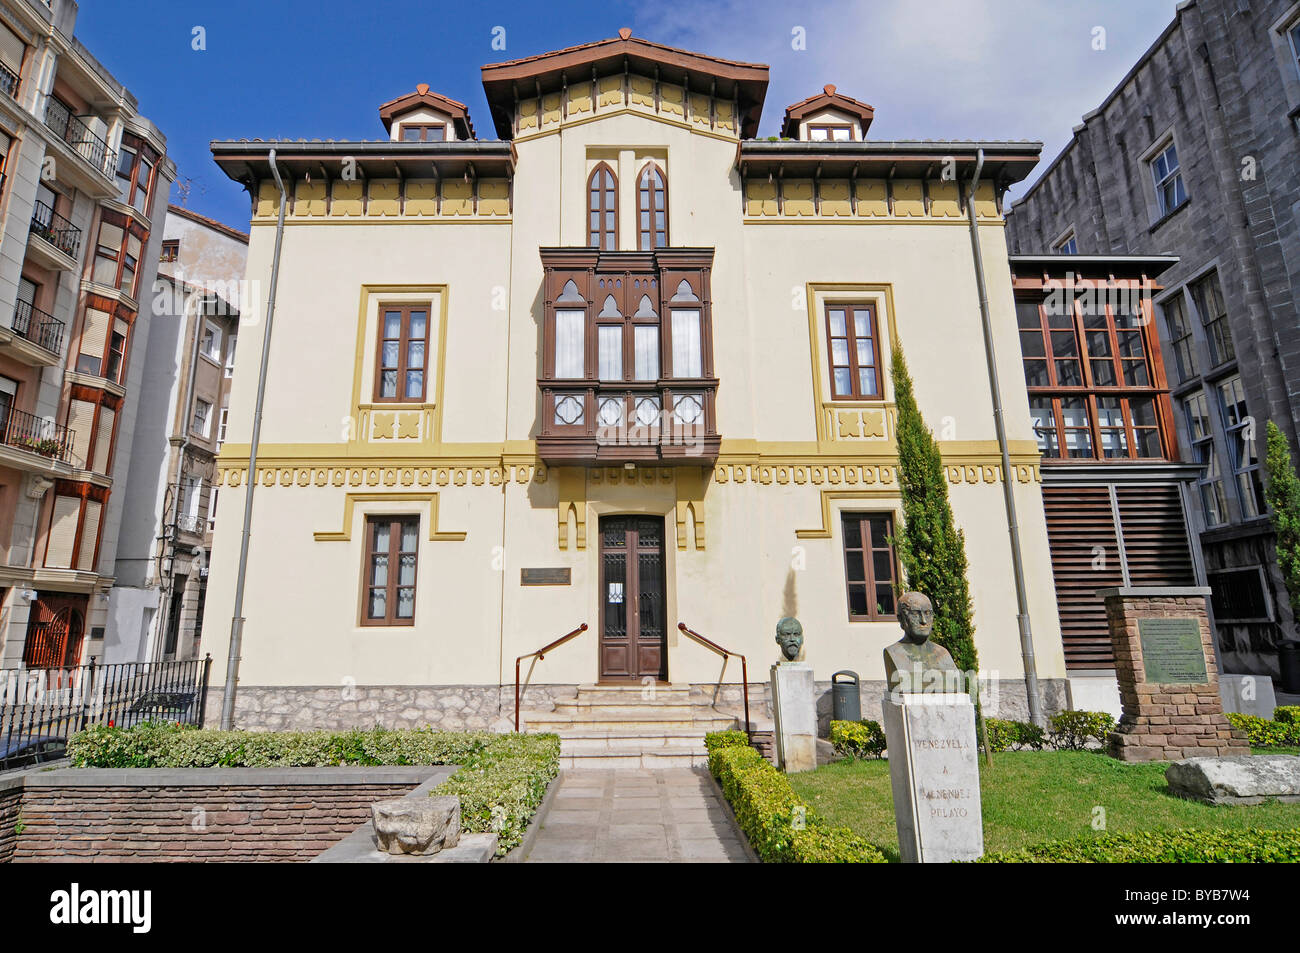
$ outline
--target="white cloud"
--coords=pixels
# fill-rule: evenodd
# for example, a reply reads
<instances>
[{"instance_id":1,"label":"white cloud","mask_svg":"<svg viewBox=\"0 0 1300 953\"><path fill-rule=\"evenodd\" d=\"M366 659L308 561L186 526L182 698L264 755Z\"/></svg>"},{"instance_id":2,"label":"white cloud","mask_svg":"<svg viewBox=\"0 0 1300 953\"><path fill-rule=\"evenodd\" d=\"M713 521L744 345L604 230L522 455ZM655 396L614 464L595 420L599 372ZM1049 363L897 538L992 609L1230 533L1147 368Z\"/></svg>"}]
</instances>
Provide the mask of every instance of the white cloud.
<instances>
[{"instance_id":1,"label":"white cloud","mask_svg":"<svg viewBox=\"0 0 1300 953\"><path fill-rule=\"evenodd\" d=\"M784 107L834 83L842 92L873 105L877 111L870 135L878 139L1026 139L1044 141L1042 169L1068 143L1072 128L1110 92L1174 17L1175 0L1084 0L1067 4L1058 0L850 0L803 6L769 0L747 3L726 0L706 6L683 1L641 6L631 24L635 34L653 41L733 59L768 63L772 69L761 134L777 134ZM793 28L804 28L807 50L791 49ZM1095 29L1104 29L1105 50L1094 50Z\"/></svg>"}]
</instances>

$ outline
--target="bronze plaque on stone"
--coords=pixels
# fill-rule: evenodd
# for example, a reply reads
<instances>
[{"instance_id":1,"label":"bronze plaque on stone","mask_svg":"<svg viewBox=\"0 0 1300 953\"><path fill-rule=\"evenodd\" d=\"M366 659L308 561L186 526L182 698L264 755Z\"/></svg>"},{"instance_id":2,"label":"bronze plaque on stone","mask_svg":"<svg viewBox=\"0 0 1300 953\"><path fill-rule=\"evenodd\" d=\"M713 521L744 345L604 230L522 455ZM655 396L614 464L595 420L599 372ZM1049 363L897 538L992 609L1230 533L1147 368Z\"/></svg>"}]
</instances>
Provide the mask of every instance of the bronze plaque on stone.
<instances>
[{"instance_id":1,"label":"bronze plaque on stone","mask_svg":"<svg viewBox=\"0 0 1300 953\"><path fill-rule=\"evenodd\" d=\"M566 586L571 584L571 567L539 567L537 568L521 568L521 586Z\"/></svg>"},{"instance_id":2,"label":"bronze plaque on stone","mask_svg":"<svg viewBox=\"0 0 1300 953\"><path fill-rule=\"evenodd\" d=\"M1207 670L1199 621L1196 617L1174 617L1170 618L1144 618L1137 621L1142 648L1144 673L1147 682L1171 684L1202 684L1208 681Z\"/></svg>"}]
</instances>

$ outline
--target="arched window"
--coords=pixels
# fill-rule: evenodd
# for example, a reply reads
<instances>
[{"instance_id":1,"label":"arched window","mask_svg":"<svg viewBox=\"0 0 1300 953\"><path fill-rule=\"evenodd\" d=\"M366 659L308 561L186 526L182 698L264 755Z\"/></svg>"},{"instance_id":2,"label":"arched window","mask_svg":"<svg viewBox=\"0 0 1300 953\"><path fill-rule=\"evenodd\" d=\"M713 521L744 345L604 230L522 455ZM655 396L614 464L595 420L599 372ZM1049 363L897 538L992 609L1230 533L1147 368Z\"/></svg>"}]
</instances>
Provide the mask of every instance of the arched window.
<instances>
[{"instance_id":1,"label":"arched window","mask_svg":"<svg viewBox=\"0 0 1300 953\"><path fill-rule=\"evenodd\" d=\"M644 167L638 179L639 250L653 250L667 245L667 224L666 179L663 172L656 163L651 162Z\"/></svg>"},{"instance_id":2,"label":"arched window","mask_svg":"<svg viewBox=\"0 0 1300 953\"><path fill-rule=\"evenodd\" d=\"M617 194L616 177L608 164L600 162L592 172L588 184L589 208L589 246L605 250L617 250Z\"/></svg>"}]
</instances>

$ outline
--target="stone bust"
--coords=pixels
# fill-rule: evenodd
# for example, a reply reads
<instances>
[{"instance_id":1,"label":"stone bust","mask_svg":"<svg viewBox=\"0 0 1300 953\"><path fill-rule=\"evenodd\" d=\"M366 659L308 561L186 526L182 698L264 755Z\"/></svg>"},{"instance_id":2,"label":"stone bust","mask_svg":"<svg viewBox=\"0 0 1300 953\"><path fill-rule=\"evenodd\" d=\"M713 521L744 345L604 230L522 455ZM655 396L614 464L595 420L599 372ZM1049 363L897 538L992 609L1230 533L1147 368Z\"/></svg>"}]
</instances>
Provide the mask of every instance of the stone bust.
<instances>
[{"instance_id":1,"label":"stone bust","mask_svg":"<svg viewBox=\"0 0 1300 953\"><path fill-rule=\"evenodd\" d=\"M948 650L930 640L933 629L934 613L931 601L924 593L908 592L899 597L897 614L904 637L886 648L883 653L887 680L891 692L908 693L954 691L962 691L961 675Z\"/></svg>"},{"instance_id":2,"label":"stone bust","mask_svg":"<svg viewBox=\"0 0 1300 953\"><path fill-rule=\"evenodd\" d=\"M802 625L795 617L784 617L777 623L775 640L780 646L785 661L796 661L801 651L804 640Z\"/></svg>"}]
</instances>

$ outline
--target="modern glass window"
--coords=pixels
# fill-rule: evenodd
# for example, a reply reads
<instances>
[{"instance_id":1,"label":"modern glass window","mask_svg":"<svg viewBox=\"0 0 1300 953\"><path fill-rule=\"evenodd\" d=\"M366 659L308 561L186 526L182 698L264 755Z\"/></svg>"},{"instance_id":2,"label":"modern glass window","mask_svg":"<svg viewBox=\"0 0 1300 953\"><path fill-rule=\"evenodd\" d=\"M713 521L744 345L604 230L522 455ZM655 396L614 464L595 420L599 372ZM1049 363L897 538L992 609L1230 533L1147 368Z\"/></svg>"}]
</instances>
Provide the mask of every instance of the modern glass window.
<instances>
[{"instance_id":1,"label":"modern glass window","mask_svg":"<svg viewBox=\"0 0 1300 953\"><path fill-rule=\"evenodd\" d=\"M191 425L191 431L206 439L210 431L212 416L212 404L202 399L196 399Z\"/></svg>"},{"instance_id":2,"label":"modern glass window","mask_svg":"<svg viewBox=\"0 0 1300 953\"><path fill-rule=\"evenodd\" d=\"M374 400L390 402L424 402L427 391L427 356L429 336L429 309L427 304L411 305L381 305L379 320L378 364Z\"/></svg>"},{"instance_id":3,"label":"modern glass window","mask_svg":"<svg viewBox=\"0 0 1300 953\"><path fill-rule=\"evenodd\" d=\"M638 179L638 200L639 250L653 250L667 245L667 225L666 180L665 175L658 165L652 162L644 167Z\"/></svg>"},{"instance_id":4,"label":"modern glass window","mask_svg":"<svg viewBox=\"0 0 1300 953\"><path fill-rule=\"evenodd\" d=\"M1159 210L1161 216L1168 214L1183 204L1187 198L1175 145L1171 142L1151 161L1150 165L1156 191Z\"/></svg>"},{"instance_id":5,"label":"modern glass window","mask_svg":"<svg viewBox=\"0 0 1300 953\"><path fill-rule=\"evenodd\" d=\"M1076 305L1061 314L1032 300L1017 300L1016 309L1025 377L1029 391L1031 416L1040 452L1047 458L1120 460L1165 457L1160 410L1165 391L1156 387L1147 325L1142 316L1142 304L1129 298L1122 287L1101 308L1100 314Z\"/></svg>"},{"instance_id":6,"label":"modern glass window","mask_svg":"<svg viewBox=\"0 0 1300 953\"><path fill-rule=\"evenodd\" d=\"M222 408L219 415L217 437L216 441L218 450L223 445L226 439L228 424L229 408Z\"/></svg>"},{"instance_id":7,"label":"modern glass window","mask_svg":"<svg viewBox=\"0 0 1300 953\"><path fill-rule=\"evenodd\" d=\"M401 124L401 140L408 142L425 142L442 141L446 140L445 129L445 124L439 123L418 124L412 123Z\"/></svg>"},{"instance_id":8,"label":"modern glass window","mask_svg":"<svg viewBox=\"0 0 1300 953\"><path fill-rule=\"evenodd\" d=\"M880 345L874 305L828 303L825 307L832 399L880 400L883 390L880 359Z\"/></svg>"},{"instance_id":9,"label":"modern glass window","mask_svg":"<svg viewBox=\"0 0 1300 953\"><path fill-rule=\"evenodd\" d=\"M896 560L893 545L893 520L891 515L876 513L843 513L841 523L845 558L847 595L850 621L890 620L895 617Z\"/></svg>"},{"instance_id":10,"label":"modern glass window","mask_svg":"<svg viewBox=\"0 0 1300 953\"><path fill-rule=\"evenodd\" d=\"M617 178L607 163L601 162L593 170L588 181L588 204L589 246L610 251L617 249Z\"/></svg>"},{"instance_id":11,"label":"modern glass window","mask_svg":"<svg viewBox=\"0 0 1300 953\"><path fill-rule=\"evenodd\" d=\"M414 624L418 544L420 520L418 516L383 516L367 516L366 525L365 574L365 602L362 620L363 625L408 626Z\"/></svg>"},{"instance_id":12,"label":"modern glass window","mask_svg":"<svg viewBox=\"0 0 1300 953\"><path fill-rule=\"evenodd\" d=\"M1235 349L1228 320L1226 306L1217 272L1212 272L1192 285L1192 295L1205 328L1211 355L1211 366L1217 366L1235 358Z\"/></svg>"},{"instance_id":13,"label":"modern glass window","mask_svg":"<svg viewBox=\"0 0 1300 953\"><path fill-rule=\"evenodd\" d=\"M1198 491L1206 524L1211 527L1225 524L1228 519L1227 502L1205 394L1199 391L1183 400L1182 405L1194 461L1202 465L1203 469L1198 481Z\"/></svg>"},{"instance_id":14,"label":"modern glass window","mask_svg":"<svg viewBox=\"0 0 1300 953\"><path fill-rule=\"evenodd\" d=\"M1216 384L1216 389L1225 432L1228 442L1228 459L1232 470L1243 519L1253 519L1267 512L1260 470L1260 463L1256 447L1255 420L1248 414L1243 385L1239 376L1234 375Z\"/></svg>"},{"instance_id":15,"label":"modern glass window","mask_svg":"<svg viewBox=\"0 0 1300 953\"><path fill-rule=\"evenodd\" d=\"M233 376L237 339L237 335L230 335L227 340L226 353L226 358L224 368L224 377L229 378Z\"/></svg>"},{"instance_id":16,"label":"modern glass window","mask_svg":"<svg viewBox=\"0 0 1300 953\"><path fill-rule=\"evenodd\" d=\"M1175 367L1180 382L1185 382L1196 376L1198 372L1195 351L1195 343L1192 333L1192 327L1186 312L1186 307L1183 295L1180 291L1161 305L1174 358Z\"/></svg>"}]
</instances>

